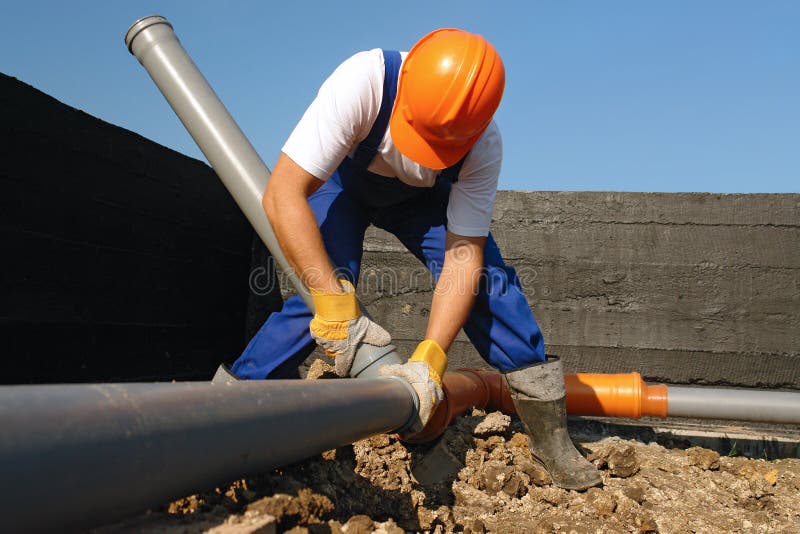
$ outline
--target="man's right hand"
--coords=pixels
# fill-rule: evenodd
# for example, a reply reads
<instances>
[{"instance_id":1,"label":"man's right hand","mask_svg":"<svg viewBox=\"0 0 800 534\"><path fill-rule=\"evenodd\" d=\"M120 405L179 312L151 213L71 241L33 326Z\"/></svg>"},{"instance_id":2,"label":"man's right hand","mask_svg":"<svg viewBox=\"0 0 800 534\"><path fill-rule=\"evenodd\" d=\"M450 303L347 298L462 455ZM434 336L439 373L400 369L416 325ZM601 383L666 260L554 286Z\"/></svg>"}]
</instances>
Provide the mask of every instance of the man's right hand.
<instances>
[{"instance_id":1,"label":"man's right hand","mask_svg":"<svg viewBox=\"0 0 800 534\"><path fill-rule=\"evenodd\" d=\"M315 316L310 324L310 331L312 336L320 346L324 348L327 356L335 358L335 371L339 377L348 377L357 347L361 342L379 346L388 345L391 341L391 335L379 325L360 313L359 307L354 288L348 280L339 280L343 291L339 293L330 293L312 289L310 291L315 308Z\"/></svg>"}]
</instances>

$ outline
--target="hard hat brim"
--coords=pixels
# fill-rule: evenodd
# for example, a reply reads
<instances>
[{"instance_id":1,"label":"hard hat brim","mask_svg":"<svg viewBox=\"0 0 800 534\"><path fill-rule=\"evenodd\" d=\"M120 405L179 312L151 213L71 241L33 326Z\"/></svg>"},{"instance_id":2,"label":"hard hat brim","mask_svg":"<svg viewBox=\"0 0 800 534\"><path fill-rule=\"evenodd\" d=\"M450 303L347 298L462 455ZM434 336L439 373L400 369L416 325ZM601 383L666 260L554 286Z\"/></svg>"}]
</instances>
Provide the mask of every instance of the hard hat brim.
<instances>
[{"instance_id":1,"label":"hard hat brim","mask_svg":"<svg viewBox=\"0 0 800 534\"><path fill-rule=\"evenodd\" d=\"M454 165L466 155L484 131L460 143L434 143L422 137L402 115L395 106L390 121L390 134L394 145L403 155L422 166L431 169L440 170Z\"/></svg>"}]
</instances>

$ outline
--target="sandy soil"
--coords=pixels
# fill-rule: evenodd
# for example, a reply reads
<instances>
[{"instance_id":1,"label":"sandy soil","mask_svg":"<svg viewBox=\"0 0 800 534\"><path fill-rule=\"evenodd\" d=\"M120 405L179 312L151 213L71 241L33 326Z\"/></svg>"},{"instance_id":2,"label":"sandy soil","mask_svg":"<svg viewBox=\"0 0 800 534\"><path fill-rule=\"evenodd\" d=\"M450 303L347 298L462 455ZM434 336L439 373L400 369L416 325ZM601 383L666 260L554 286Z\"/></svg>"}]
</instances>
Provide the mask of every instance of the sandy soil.
<instances>
[{"instance_id":1,"label":"sandy soil","mask_svg":"<svg viewBox=\"0 0 800 534\"><path fill-rule=\"evenodd\" d=\"M565 491L552 486L546 473L531 459L519 421L499 413L484 414L478 411L455 422L438 442L422 446L407 446L391 436L381 435L325 453L304 462L170 503L164 509L102 531L221 532L263 532L358 533L379 532L396 534L404 531L536 533L697 532L800 532L800 459L767 460L728 456L703 448L668 449L655 443L642 443L613 437L581 444L588 456L602 471L604 486L584 492Z\"/></svg>"}]
</instances>

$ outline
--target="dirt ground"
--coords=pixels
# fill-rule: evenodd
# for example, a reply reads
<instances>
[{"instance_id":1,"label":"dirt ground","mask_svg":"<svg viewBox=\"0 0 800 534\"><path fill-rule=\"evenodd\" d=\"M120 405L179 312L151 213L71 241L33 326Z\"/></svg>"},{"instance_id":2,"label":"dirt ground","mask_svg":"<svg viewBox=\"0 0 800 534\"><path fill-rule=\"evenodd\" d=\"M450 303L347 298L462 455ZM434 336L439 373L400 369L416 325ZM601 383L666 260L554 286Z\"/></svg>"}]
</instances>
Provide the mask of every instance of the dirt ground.
<instances>
[{"instance_id":1,"label":"dirt ground","mask_svg":"<svg viewBox=\"0 0 800 534\"><path fill-rule=\"evenodd\" d=\"M629 532L698 533L735 532L800 533L800 459L765 460L726 456L698 447L669 449L657 444L611 437L581 444L588 457L601 469L604 485L585 492L565 491L552 486L546 473L531 459L519 421L497 412L486 415L476 410L471 416L459 418L436 443L418 446L405 445L393 436L380 435L323 454L309 460L170 503L161 510L100 531L104 532L270 532L359 534L372 532L396 534L405 531L535 533L606 533Z\"/></svg>"}]
</instances>

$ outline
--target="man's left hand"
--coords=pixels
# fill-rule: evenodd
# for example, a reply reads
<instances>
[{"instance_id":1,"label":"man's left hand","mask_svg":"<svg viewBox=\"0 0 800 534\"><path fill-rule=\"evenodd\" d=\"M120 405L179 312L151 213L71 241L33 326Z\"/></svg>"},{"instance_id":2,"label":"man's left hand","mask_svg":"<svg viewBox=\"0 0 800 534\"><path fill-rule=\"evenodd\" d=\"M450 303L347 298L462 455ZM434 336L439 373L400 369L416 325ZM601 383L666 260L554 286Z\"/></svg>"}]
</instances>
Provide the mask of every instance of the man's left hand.
<instances>
[{"instance_id":1,"label":"man's left hand","mask_svg":"<svg viewBox=\"0 0 800 534\"><path fill-rule=\"evenodd\" d=\"M442 377L447 366L447 357L444 351L436 341L428 339L420 343L407 363L400 365L392 365L382 368L380 372L384 376L389 375L402 377L408 381L416 391L419 401L418 417L408 432L413 433L420 432L426 425L444 397L442 385Z\"/></svg>"}]
</instances>

